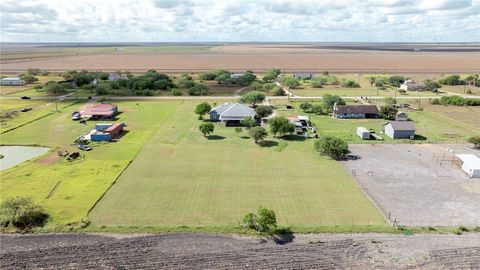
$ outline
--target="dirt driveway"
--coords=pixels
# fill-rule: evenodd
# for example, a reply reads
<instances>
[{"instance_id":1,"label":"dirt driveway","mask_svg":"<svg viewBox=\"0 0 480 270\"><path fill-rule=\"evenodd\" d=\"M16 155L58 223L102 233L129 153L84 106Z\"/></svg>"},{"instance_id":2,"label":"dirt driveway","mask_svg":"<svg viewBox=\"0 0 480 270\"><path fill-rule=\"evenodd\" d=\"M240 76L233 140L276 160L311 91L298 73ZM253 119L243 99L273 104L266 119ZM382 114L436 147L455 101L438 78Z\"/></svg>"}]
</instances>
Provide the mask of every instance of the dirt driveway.
<instances>
[{"instance_id":1,"label":"dirt driveway","mask_svg":"<svg viewBox=\"0 0 480 270\"><path fill-rule=\"evenodd\" d=\"M463 145L412 144L408 145L399 145L378 144L374 145L364 144L362 145L349 145L350 150L354 155L358 155L361 159L342 162L347 170L362 188L376 204L387 218L390 216L390 221L396 221L399 225L416 226L456 226L461 225L476 226L480 225L480 179L470 179L452 160L454 154L460 154L471 153L479 155L480 151L469 148Z\"/></svg>"}]
</instances>

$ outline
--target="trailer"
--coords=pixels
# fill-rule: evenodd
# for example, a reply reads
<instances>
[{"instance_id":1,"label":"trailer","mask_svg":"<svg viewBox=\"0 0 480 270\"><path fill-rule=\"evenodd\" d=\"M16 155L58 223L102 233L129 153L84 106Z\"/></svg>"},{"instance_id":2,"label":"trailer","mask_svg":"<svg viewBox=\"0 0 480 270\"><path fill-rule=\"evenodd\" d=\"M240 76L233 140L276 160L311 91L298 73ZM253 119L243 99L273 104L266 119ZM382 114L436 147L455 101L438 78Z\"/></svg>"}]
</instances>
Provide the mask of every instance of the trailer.
<instances>
[{"instance_id":1,"label":"trailer","mask_svg":"<svg viewBox=\"0 0 480 270\"><path fill-rule=\"evenodd\" d=\"M363 127L357 127L357 134L360 138L365 139L370 139L371 134L370 131Z\"/></svg>"}]
</instances>

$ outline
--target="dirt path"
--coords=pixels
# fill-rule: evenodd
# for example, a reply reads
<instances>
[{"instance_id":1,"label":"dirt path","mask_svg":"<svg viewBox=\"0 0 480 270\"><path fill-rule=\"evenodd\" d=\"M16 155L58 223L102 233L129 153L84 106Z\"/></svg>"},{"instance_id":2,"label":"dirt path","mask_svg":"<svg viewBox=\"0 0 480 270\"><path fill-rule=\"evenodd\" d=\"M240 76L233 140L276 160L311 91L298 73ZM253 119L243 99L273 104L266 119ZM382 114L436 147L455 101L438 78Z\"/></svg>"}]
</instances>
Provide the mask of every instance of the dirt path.
<instances>
[{"instance_id":1,"label":"dirt path","mask_svg":"<svg viewBox=\"0 0 480 270\"><path fill-rule=\"evenodd\" d=\"M281 87L283 86L278 82L276 82L276 85L281 88L285 91L287 97L300 97L298 96L293 94L293 92L291 92L289 88L285 86Z\"/></svg>"},{"instance_id":2,"label":"dirt path","mask_svg":"<svg viewBox=\"0 0 480 270\"><path fill-rule=\"evenodd\" d=\"M137 269L141 268L154 269L291 269L319 268L324 269L402 269L406 268L437 269L474 269L480 265L480 233L468 233L463 235L443 234L396 235L386 234L331 234L291 235L275 241L262 238L240 237L221 235L189 234L165 234L127 237L115 235L67 234L35 235L0 235L2 246L0 254L0 269Z\"/></svg>"}]
</instances>

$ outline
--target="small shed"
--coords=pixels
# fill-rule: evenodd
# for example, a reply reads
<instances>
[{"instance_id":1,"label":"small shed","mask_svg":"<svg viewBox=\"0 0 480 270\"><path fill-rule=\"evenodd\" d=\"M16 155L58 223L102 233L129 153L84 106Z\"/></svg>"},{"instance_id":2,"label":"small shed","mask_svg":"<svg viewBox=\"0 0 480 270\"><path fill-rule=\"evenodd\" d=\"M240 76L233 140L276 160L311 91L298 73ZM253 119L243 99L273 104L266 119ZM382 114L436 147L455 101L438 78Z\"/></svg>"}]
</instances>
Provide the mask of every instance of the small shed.
<instances>
[{"instance_id":1,"label":"small shed","mask_svg":"<svg viewBox=\"0 0 480 270\"><path fill-rule=\"evenodd\" d=\"M403 112L397 112L395 119L397 121L406 121L408 120L408 116L407 113Z\"/></svg>"},{"instance_id":2,"label":"small shed","mask_svg":"<svg viewBox=\"0 0 480 270\"><path fill-rule=\"evenodd\" d=\"M461 169L471 178L480 178L480 158L475 155L471 154L455 154L456 158L461 161Z\"/></svg>"},{"instance_id":3,"label":"small shed","mask_svg":"<svg viewBox=\"0 0 480 270\"><path fill-rule=\"evenodd\" d=\"M123 130L123 124L119 123L115 123L111 125L111 126L104 130L104 132L110 134L111 138L114 138L118 136Z\"/></svg>"},{"instance_id":4,"label":"small shed","mask_svg":"<svg viewBox=\"0 0 480 270\"><path fill-rule=\"evenodd\" d=\"M407 121L392 121L387 123L384 127L384 133L392 139L411 138L415 136L415 128L413 124L411 122Z\"/></svg>"},{"instance_id":5,"label":"small shed","mask_svg":"<svg viewBox=\"0 0 480 270\"><path fill-rule=\"evenodd\" d=\"M370 131L363 127L357 127L357 134L360 138L365 139L370 139L371 134Z\"/></svg>"},{"instance_id":6,"label":"small shed","mask_svg":"<svg viewBox=\"0 0 480 270\"><path fill-rule=\"evenodd\" d=\"M113 138L112 137L109 133L106 133L97 131L92 133L91 132L90 137L91 141L109 141Z\"/></svg>"}]
</instances>

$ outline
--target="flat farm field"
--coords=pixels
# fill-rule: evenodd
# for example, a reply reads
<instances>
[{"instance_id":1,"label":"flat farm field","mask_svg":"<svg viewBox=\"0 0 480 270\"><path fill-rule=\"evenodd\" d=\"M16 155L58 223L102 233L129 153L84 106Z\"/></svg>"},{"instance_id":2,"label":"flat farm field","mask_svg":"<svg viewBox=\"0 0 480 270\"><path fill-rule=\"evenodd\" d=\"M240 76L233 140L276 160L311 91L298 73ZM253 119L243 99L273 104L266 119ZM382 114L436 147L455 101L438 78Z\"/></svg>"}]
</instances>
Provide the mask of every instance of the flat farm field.
<instances>
[{"instance_id":1,"label":"flat farm field","mask_svg":"<svg viewBox=\"0 0 480 270\"><path fill-rule=\"evenodd\" d=\"M28 53L15 48L2 52L2 69L6 72L20 72L30 68L36 68L57 72L76 69L114 71L118 70L145 71L149 69L154 69L164 72L185 72L202 71L223 68L234 71L252 70L256 72L261 72L269 68L279 68L286 71L307 71L318 72L326 70L341 72L409 72L420 73L431 72L435 73L454 72L477 72L479 68L478 60L480 56L478 52L456 51L414 52L413 49L400 51L357 50L353 48L349 50L332 46L327 47L321 46L269 45L255 45L216 44L218 45L190 46L126 47L121 50L113 47L65 48L52 46L48 48L32 48Z\"/></svg>"},{"instance_id":2,"label":"flat farm field","mask_svg":"<svg viewBox=\"0 0 480 270\"><path fill-rule=\"evenodd\" d=\"M383 217L359 189L339 163L320 156L313 148L313 140L288 140L269 137L265 146L255 145L245 132L236 135L234 128L215 123L214 135L205 138L198 130L198 125L202 122L192 113L197 102L183 102L156 132L121 176L91 212L88 218L97 226L115 226L204 227L216 227L225 228L238 227L245 214L262 206L272 209L276 212L279 224L298 229L337 225L386 225Z\"/></svg>"}]
</instances>

